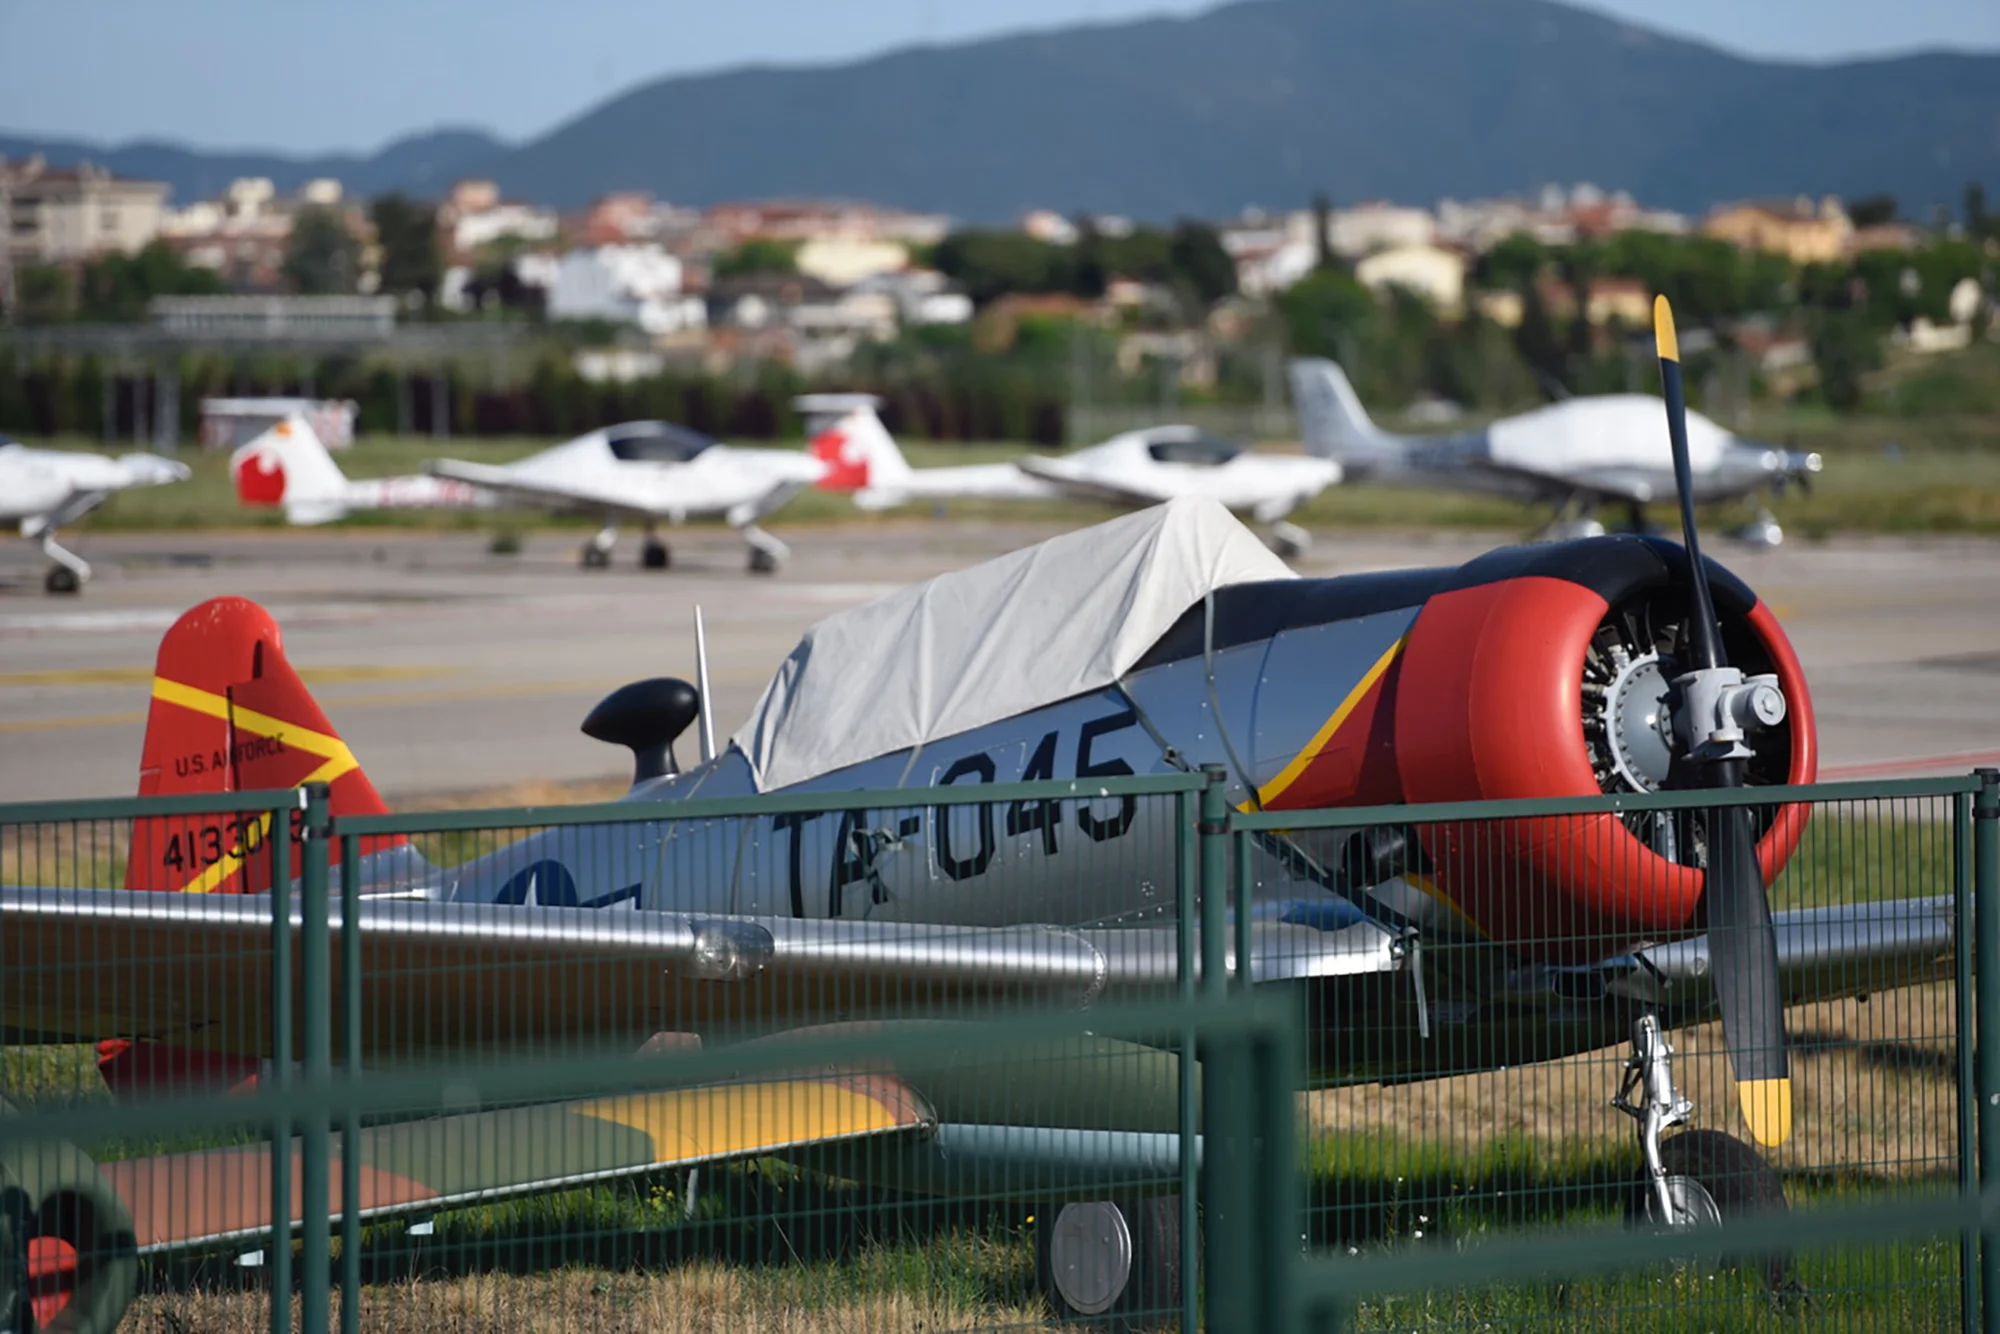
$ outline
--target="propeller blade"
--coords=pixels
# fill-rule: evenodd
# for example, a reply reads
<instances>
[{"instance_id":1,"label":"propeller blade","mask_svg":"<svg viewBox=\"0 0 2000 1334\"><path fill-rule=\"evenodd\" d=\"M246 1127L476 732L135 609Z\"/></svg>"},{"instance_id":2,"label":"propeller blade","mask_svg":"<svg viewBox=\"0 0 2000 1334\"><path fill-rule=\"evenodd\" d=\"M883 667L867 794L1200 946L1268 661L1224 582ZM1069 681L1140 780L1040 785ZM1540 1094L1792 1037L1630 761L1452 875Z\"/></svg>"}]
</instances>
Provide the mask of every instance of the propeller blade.
<instances>
[{"instance_id":1,"label":"propeller blade","mask_svg":"<svg viewBox=\"0 0 2000 1334\"><path fill-rule=\"evenodd\" d=\"M1723 1032L1745 1122L1758 1143L1770 1148L1783 1143L1790 1133L1791 1111L1789 1064L1778 975L1777 947L1756 848L1755 828L1749 808L1735 807L1713 812L1706 906L1711 971L1722 1015Z\"/></svg>"},{"instance_id":2,"label":"propeller blade","mask_svg":"<svg viewBox=\"0 0 2000 1334\"><path fill-rule=\"evenodd\" d=\"M1769 1148L1784 1142L1791 1130L1791 1093L1776 942L1756 846L1755 825L1748 807L1730 807L1712 811L1704 899L1715 988L1743 1116L1755 1140ZM1686 552L1690 561L1691 615L1687 635L1693 675L1726 667L1695 521L1684 390L1675 325L1669 301L1660 295L1655 302L1655 330ZM1733 758L1705 757L1700 766L1705 787L1736 789L1745 783L1745 751L1737 744ZM1689 750L1695 754L1712 722L1700 723Z\"/></svg>"},{"instance_id":3,"label":"propeller blade","mask_svg":"<svg viewBox=\"0 0 2000 1334\"><path fill-rule=\"evenodd\" d=\"M1692 474L1686 423L1686 407L1676 328L1671 307L1665 295L1658 295L1655 302L1654 321L1663 392L1665 398L1684 545L1690 559L1695 614L1689 630L1694 669L1707 669L1723 665L1712 599L1700 550L1694 512Z\"/></svg>"}]
</instances>

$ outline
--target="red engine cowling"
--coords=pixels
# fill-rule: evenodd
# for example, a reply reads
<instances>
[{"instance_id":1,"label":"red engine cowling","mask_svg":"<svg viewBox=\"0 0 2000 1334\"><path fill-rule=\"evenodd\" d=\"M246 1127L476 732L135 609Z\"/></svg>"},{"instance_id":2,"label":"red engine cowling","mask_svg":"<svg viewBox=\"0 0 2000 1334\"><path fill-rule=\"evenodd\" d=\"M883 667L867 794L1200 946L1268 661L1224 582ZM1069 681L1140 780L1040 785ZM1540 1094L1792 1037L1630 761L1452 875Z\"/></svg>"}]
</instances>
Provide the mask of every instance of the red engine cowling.
<instances>
[{"instance_id":1,"label":"red engine cowling","mask_svg":"<svg viewBox=\"0 0 2000 1334\"><path fill-rule=\"evenodd\" d=\"M1586 654L1615 606L1599 591L1564 578L1526 575L1442 592L1428 599L1409 633L1393 694L1395 762L1404 801L1422 803L1593 795L1605 790L1585 742L1583 681ZM1434 867L1433 886L1485 932L1549 962L1584 960L1641 939L1671 936L1697 928L1704 873L1671 860L1640 839L1616 813L1428 825L1417 834ZM1812 704L1796 656L1769 608L1747 596L1717 601L1732 659L1748 672L1775 671L1790 709L1780 734L1754 738L1767 779L1808 784L1817 774ZM1758 846L1767 884L1783 868L1802 836L1808 808L1792 803L1778 807Z\"/></svg>"}]
</instances>

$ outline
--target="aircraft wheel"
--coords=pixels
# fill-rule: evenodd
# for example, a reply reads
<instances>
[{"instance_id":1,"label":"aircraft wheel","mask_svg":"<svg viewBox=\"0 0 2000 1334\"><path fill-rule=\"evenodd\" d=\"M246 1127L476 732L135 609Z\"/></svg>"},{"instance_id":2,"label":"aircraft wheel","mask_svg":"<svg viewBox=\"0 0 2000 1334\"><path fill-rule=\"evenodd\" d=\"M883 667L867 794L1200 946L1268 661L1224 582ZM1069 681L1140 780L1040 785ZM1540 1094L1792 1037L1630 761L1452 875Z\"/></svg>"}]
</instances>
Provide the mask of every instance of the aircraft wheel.
<instances>
[{"instance_id":1,"label":"aircraft wheel","mask_svg":"<svg viewBox=\"0 0 2000 1334\"><path fill-rule=\"evenodd\" d=\"M761 548L752 547L749 554L748 565L749 572L757 574L773 574L779 569L779 562L773 554Z\"/></svg>"},{"instance_id":2,"label":"aircraft wheel","mask_svg":"<svg viewBox=\"0 0 2000 1334\"><path fill-rule=\"evenodd\" d=\"M10 1330L57 1328L76 1334L107 1334L116 1327L136 1293L138 1267L132 1221L127 1207L87 1157L68 1143L19 1144L0 1154L0 1326ZM0 1103L0 1114L12 1111Z\"/></svg>"},{"instance_id":3,"label":"aircraft wheel","mask_svg":"<svg viewBox=\"0 0 2000 1334\"><path fill-rule=\"evenodd\" d=\"M641 554L641 566L646 569L663 570L669 568L671 562L670 549L666 543L656 540L650 540L643 546Z\"/></svg>"},{"instance_id":4,"label":"aircraft wheel","mask_svg":"<svg viewBox=\"0 0 2000 1334\"><path fill-rule=\"evenodd\" d=\"M81 581L75 571L66 566L56 565L50 568L45 577L45 591L53 595L71 595L80 591Z\"/></svg>"},{"instance_id":5,"label":"aircraft wheel","mask_svg":"<svg viewBox=\"0 0 2000 1334\"><path fill-rule=\"evenodd\" d=\"M610 563L610 553L594 544L585 544L581 552L580 562L584 569L598 569L607 568Z\"/></svg>"},{"instance_id":6,"label":"aircraft wheel","mask_svg":"<svg viewBox=\"0 0 2000 1334\"><path fill-rule=\"evenodd\" d=\"M1660 1141L1661 1158L1668 1174L1668 1186L1683 1219L1698 1227L1727 1227L1730 1222L1761 1214L1786 1212L1788 1207L1779 1178L1754 1147L1730 1135L1714 1130L1691 1130ZM1800 1292L1789 1252L1762 1257L1720 1257L1720 1267L1755 1267L1773 1293ZM1627 1204L1628 1222L1660 1227L1657 1202L1649 1183L1641 1179Z\"/></svg>"},{"instance_id":7,"label":"aircraft wheel","mask_svg":"<svg viewBox=\"0 0 2000 1334\"><path fill-rule=\"evenodd\" d=\"M1057 1319L1094 1322L1119 1331L1151 1328L1177 1322L1182 1295L1181 1248L1181 1209L1179 1196L1155 1196L1139 1200L1101 1201L1044 1206L1036 1220L1037 1282Z\"/></svg>"}]
</instances>

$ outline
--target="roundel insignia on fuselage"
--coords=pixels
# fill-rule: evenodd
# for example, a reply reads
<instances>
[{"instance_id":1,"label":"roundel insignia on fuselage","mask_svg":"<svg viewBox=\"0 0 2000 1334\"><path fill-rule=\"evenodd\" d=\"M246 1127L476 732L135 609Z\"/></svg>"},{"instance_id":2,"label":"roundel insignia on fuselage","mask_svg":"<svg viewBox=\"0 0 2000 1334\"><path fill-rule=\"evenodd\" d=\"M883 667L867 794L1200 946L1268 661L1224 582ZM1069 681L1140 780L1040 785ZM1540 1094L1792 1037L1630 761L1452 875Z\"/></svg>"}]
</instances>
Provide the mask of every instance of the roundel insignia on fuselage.
<instances>
[{"instance_id":1,"label":"roundel insignia on fuselage","mask_svg":"<svg viewBox=\"0 0 2000 1334\"><path fill-rule=\"evenodd\" d=\"M552 860L540 860L529 865L507 880L494 899L496 903L519 905L531 902L543 907L574 907L578 905L577 887L574 878L564 866Z\"/></svg>"}]
</instances>

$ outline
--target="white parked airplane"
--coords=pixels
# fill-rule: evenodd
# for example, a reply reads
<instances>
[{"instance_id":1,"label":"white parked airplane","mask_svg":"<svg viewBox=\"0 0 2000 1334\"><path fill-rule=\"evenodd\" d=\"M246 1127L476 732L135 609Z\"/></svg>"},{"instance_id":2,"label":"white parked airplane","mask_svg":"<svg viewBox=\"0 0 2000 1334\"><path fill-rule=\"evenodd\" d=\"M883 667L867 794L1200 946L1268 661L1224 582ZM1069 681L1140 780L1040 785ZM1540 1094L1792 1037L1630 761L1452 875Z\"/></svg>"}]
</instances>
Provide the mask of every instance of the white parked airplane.
<instances>
[{"instance_id":1,"label":"white parked airplane","mask_svg":"<svg viewBox=\"0 0 2000 1334\"><path fill-rule=\"evenodd\" d=\"M838 419L812 436L811 451L830 466L822 487L853 491L856 503L866 509L888 508L914 499L975 498L1020 499L1071 498L1142 507L1185 496L1209 497L1267 527L1272 548L1290 558L1310 547L1310 534L1285 519L1295 508L1341 480L1342 466L1332 459L1251 453L1191 425L1165 425L1129 432L1071 454L1054 457L1026 456L1008 463L912 469L875 413L876 400L862 395L821 395L799 400L812 420L812 405L846 408Z\"/></svg>"},{"instance_id":2,"label":"white parked airplane","mask_svg":"<svg viewBox=\"0 0 2000 1334\"><path fill-rule=\"evenodd\" d=\"M720 515L747 540L751 572L771 573L790 555L787 546L757 524L826 474L827 464L810 454L787 450L727 446L688 428L657 421L638 421L605 427L511 464L497 466L452 460L432 460L427 468L434 476L462 482L508 500L604 516L604 527L582 549L582 563L591 569L608 565L621 519L641 522L647 534L641 564L662 570L670 564L669 550L656 534L661 520L677 525L690 516Z\"/></svg>"},{"instance_id":3,"label":"white parked airplane","mask_svg":"<svg viewBox=\"0 0 2000 1334\"><path fill-rule=\"evenodd\" d=\"M289 524L314 525L337 521L355 510L465 508L493 505L495 497L466 483L423 474L353 480L345 476L306 417L296 413L275 423L232 453L230 467L239 503L248 507L283 506Z\"/></svg>"},{"instance_id":4,"label":"white parked airplane","mask_svg":"<svg viewBox=\"0 0 2000 1334\"><path fill-rule=\"evenodd\" d=\"M1458 434L1407 436L1382 431L1371 420L1341 367L1325 359L1298 359L1289 368L1294 399L1307 452L1345 465L1349 479L1494 494L1558 507L1547 535L1559 537L1597 536L1606 531L1594 515L1599 504L1627 505L1634 530L1645 531L1644 505L1674 501L1676 489L1670 446L1655 398L1633 394L1576 397ZM1686 417L1694 498L1698 503L1745 498L1795 482L1804 487L1823 467L1819 454L1796 452L1738 436L1692 410ZM1782 528L1761 503L1752 522L1736 535L1753 545L1774 546L1782 542Z\"/></svg>"},{"instance_id":5,"label":"white parked airplane","mask_svg":"<svg viewBox=\"0 0 2000 1334\"><path fill-rule=\"evenodd\" d=\"M33 449L0 435L0 520L18 523L22 537L36 542L52 564L45 578L45 589L52 594L76 593L92 573L88 563L56 542L56 530L80 519L122 489L184 481L191 475L187 465L144 451L115 458L84 452Z\"/></svg>"}]
</instances>

